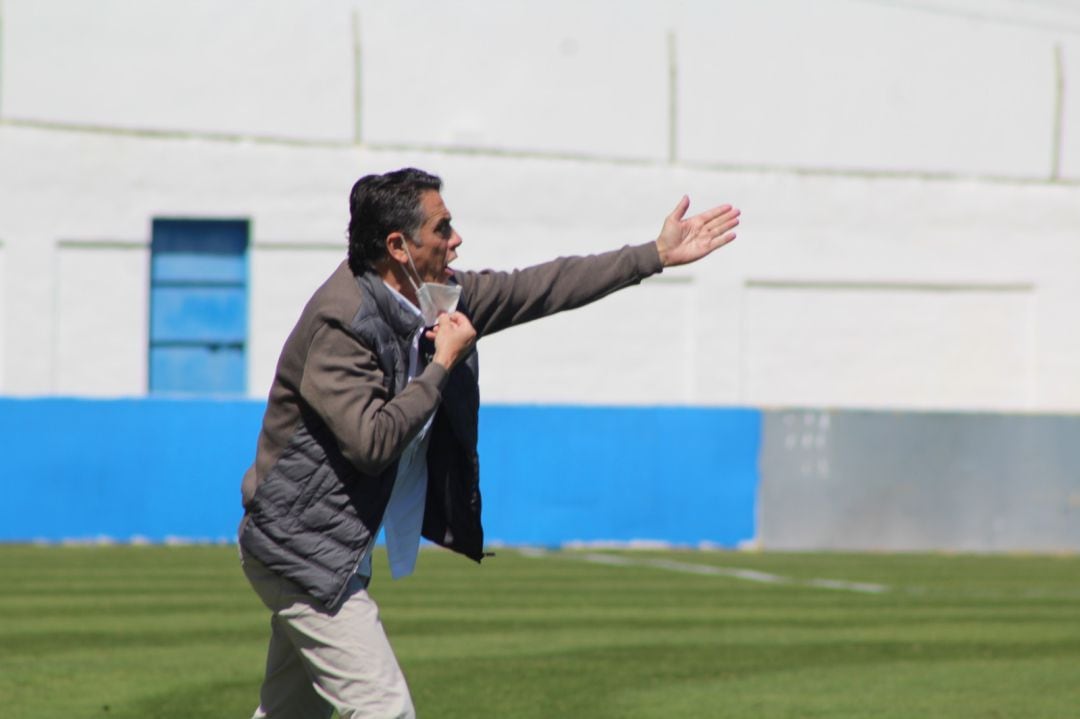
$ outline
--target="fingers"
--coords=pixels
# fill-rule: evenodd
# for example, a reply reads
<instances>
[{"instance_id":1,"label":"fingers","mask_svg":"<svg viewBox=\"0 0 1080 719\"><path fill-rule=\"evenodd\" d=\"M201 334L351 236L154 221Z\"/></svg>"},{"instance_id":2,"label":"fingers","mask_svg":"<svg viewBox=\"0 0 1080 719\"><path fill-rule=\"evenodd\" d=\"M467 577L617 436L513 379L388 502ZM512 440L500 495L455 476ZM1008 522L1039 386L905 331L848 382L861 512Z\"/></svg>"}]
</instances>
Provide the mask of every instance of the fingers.
<instances>
[{"instance_id":1,"label":"fingers","mask_svg":"<svg viewBox=\"0 0 1080 719\"><path fill-rule=\"evenodd\" d=\"M701 233L710 241L724 235L732 230L739 225L739 221L740 211L734 208L729 208L727 211L713 216L710 220L699 225ZM692 221L699 219L692 217Z\"/></svg>"},{"instance_id":2,"label":"fingers","mask_svg":"<svg viewBox=\"0 0 1080 719\"><path fill-rule=\"evenodd\" d=\"M464 322L468 321L466 317L463 313L456 311L452 313L448 313L444 312L440 313L435 325L438 327L440 323L445 322L452 327L460 326Z\"/></svg>"},{"instance_id":3,"label":"fingers","mask_svg":"<svg viewBox=\"0 0 1080 719\"><path fill-rule=\"evenodd\" d=\"M722 205L700 213L691 220L699 220L705 225L719 224L724 222L733 217L739 217L740 211L730 205Z\"/></svg>"},{"instance_id":4,"label":"fingers","mask_svg":"<svg viewBox=\"0 0 1080 719\"><path fill-rule=\"evenodd\" d=\"M456 334L466 335L475 334L475 330L472 325L467 316L460 312L454 312L452 313L441 313L438 318L434 327L430 331L432 338L434 338L445 335Z\"/></svg>"},{"instance_id":5,"label":"fingers","mask_svg":"<svg viewBox=\"0 0 1080 719\"><path fill-rule=\"evenodd\" d=\"M681 221L689 207L690 201L688 196L684 195L679 201L668 218L677 221Z\"/></svg>"},{"instance_id":6,"label":"fingers","mask_svg":"<svg viewBox=\"0 0 1080 719\"><path fill-rule=\"evenodd\" d=\"M736 238L736 233L732 232L727 233L713 238L710 244L711 248L710 251L721 248L732 241Z\"/></svg>"},{"instance_id":7,"label":"fingers","mask_svg":"<svg viewBox=\"0 0 1080 719\"><path fill-rule=\"evenodd\" d=\"M738 226L739 222L740 211L734 208L730 208L727 212L721 214L706 222L704 225L705 230L712 236L720 235Z\"/></svg>"},{"instance_id":8,"label":"fingers","mask_svg":"<svg viewBox=\"0 0 1080 719\"><path fill-rule=\"evenodd\" d=\"M440 364L449 371L462 359L469 355L476 341L476 331L467 316L460 312L440 314L435 326L431 331L434 335L435 352L432 358L432 362Z\"/></svg>"}]
</instances>

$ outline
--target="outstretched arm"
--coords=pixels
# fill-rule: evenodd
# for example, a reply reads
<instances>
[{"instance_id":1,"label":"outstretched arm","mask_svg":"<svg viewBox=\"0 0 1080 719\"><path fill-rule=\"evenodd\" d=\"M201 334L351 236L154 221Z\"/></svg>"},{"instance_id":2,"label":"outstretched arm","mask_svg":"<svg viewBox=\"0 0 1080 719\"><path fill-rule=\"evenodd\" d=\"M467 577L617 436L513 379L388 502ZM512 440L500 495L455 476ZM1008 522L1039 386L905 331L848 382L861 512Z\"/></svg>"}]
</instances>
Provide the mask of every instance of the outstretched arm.
<instances>
[{"instance_id":1,"label":"outstretched arm","mask_svg":"<svg viewBox=\"0 0 1080 719\"><path fill-rule=\"evenodd\" d=\"M734 229L739 223L739 210L729 205L719 206L688 218L684 218L690 203L688 196L683 196L670 215L666 218L659 236L656 242L661 261L665 267L687 264L699 260L735 239Z\"/></svg>"},{"instance_id":2,"label":"outstretched arm","mask_svg":"<svg viewBox=\"0 0 1080 719\"><path fill-rule=\"evenodd\" d=\"M481 337L514 325L587 304L622 288L635 284L667 267L696 261L734 239L733 228L738 225L739 211L726 204L684 220L690 200L684 196L665 221L657 241L591 256L562 258L514 272L461 272L457 274L472 323Z\"/></svg>"}]
</instances>

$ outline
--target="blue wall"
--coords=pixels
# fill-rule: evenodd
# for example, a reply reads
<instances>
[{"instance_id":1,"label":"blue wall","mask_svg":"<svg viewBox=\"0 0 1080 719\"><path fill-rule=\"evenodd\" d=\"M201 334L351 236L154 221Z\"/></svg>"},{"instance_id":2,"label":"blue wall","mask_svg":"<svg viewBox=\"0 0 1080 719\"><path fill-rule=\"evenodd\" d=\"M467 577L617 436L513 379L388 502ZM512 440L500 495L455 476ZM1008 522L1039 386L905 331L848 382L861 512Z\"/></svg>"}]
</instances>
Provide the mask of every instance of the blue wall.
<instances>
[{"instance_id":1,"label":"blue wall","mask_svg":"<svg viewBox=\"0 0 1080 719\"><path fill-rule=\"evenodd\" d=\"M649 539L691 544L706 541L728 546L753 538L761 412L746 409L606 408L543 406L484 406L481 411L481 461L486 536L490 542L553 545L569 541ZM252 459L263 406L262 401L153 399L91 400L53 399L0 399L0 434L5 440L0 509L0 541L18 541L111 538L122 542L137 537L158 541L173 537L199 541L232 540L240 515L239 480Z\"/></svg>"},{"instance_id":2,"label":"blue wall","mask_svg":"<svg viewBox=\"0 0 1080 719\"><path fill-rule=\"evenodd\" d=\"M65 399L0 400L0 434L5 440L2 483L4 490L0 513L0 541L87 539L105 536L124 541L139 536L158 541L172 536L204 540L232 537L240 517L239 479L252 458L263 405L257 402L147 399L104 401Z\"/></svg>"},{"instance_id":3,"label":"blue wall","mask_svg":"<svg viewBox=\"0 0 1080 719\"><path fill-rule=\"evenodd\" d=\"M650 539L692 544L708 541L730 546L753 538L761 416L757 410L669 408L596 408L544 406L486 406L481 411L481 464L486 538L510 543L553 544L574 540L615 540Z\"/></svg>"}]
</instances>

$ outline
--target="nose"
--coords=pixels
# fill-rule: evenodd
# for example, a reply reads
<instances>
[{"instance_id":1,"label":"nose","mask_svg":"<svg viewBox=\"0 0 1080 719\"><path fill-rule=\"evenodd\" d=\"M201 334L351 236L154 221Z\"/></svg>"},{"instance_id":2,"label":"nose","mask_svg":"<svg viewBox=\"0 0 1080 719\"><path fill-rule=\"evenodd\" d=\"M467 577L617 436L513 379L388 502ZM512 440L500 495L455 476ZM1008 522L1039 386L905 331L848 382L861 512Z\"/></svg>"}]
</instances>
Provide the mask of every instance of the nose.
<instances>
[{"instance_id":1,"label":"nose","mask_svg":"<svg viewBox=\"0 0 1080 719\"><path fill-rule=\"evenodd\" d=\"M463 243L463 240L456 230L455 230L448 245L449 249L455 249Z\"/></svg>"}]
</instances>

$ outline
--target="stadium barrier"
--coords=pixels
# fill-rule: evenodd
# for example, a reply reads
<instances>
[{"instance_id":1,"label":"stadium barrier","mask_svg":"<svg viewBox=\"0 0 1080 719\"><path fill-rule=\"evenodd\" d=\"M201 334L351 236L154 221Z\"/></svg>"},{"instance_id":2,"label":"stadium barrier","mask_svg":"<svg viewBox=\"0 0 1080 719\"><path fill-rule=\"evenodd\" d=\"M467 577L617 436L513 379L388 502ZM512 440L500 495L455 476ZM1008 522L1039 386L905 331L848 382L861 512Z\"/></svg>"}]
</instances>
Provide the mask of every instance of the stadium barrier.
<instances>
[{"instance_id":1,"label":"stadium barrier","mask_svg":"<svg viewBox=\"0 0 1080 719\"><path fill-rule=\"evenodd\" d=\"M486 537L490 544L555 546L607 542L730 547L751 546L777 550L986 551L1080 551L1080 416L722 408L484 405L480 417L480 448ZM230 542L241 516L239 480L252 459L264 403L250 400L118 399L0 399L0 432L6 441L0 512L0 541Z\"/></svg>"},{"instance_id":2,"label":"stadium barrier","mask_svg":"<svg viewBox=\"0 0 1080 719\"><path fill-rule=\"evenodd\" d=\"M1080 551L1080 416L938 412L934 413L865 411L777 410L764 413L759 508L759 544L770 549L917 551L1038 552Z\"/></svg>"},{"instance_id":3,"label":"stadium barrier","mask_svg":"<svg viewBox=\"0 0 1080 719\"><path fill-rule=\"evenodd\" d=\"M561 545L567 542L652 541L691 545L735 546L755 537L754 514L761 413L751 409L645 408L604 408L557 406L483 406L480 417L482 484L486 538L493 544ZM242 474L252 460L264 403L244 400L112 399L0 399L0 432L7 440L4 477L5 500L0 506L0 541L193 541L232 541L241 515L239 486Z\"/></svg>"}]
</instances>

